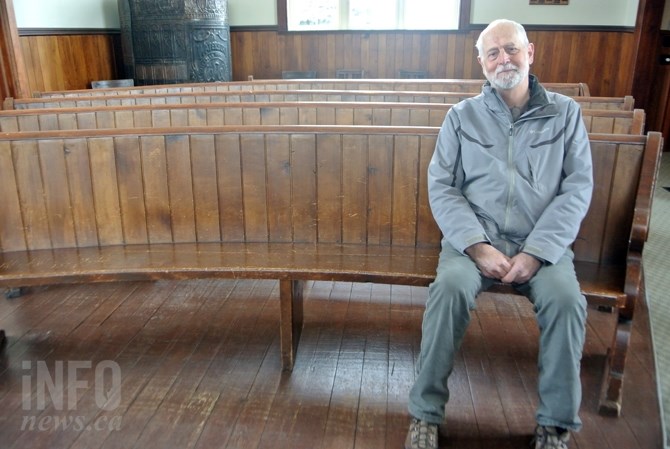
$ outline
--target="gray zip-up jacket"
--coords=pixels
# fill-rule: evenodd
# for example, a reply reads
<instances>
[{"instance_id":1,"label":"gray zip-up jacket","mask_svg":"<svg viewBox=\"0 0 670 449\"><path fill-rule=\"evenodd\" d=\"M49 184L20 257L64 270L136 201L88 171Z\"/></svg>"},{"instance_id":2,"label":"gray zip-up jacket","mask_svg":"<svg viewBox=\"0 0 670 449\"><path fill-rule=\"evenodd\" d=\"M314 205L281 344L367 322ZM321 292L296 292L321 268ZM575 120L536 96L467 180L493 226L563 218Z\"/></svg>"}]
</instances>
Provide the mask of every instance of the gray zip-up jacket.
<instances>
[{"instance_id":1,"label":"gray zip-up jacket","mask_svg":"<svg viewBox=\"0 0 670 449\"><path fill-rule=\"evenodd\" d=\"M428 190L432 212L446 242L462 253L469 245L487 241L510 257L520 252L526 252L547 263L556 263L576 238L580 224L589 207L593 186L591 151L579 104L569 97L546 91L532 74L530 80L530 98L527 110L515 122L508 107L488 82L480 94L457 104L449 110L443 123L428 170Z\"/></svg>"}]
</instances>

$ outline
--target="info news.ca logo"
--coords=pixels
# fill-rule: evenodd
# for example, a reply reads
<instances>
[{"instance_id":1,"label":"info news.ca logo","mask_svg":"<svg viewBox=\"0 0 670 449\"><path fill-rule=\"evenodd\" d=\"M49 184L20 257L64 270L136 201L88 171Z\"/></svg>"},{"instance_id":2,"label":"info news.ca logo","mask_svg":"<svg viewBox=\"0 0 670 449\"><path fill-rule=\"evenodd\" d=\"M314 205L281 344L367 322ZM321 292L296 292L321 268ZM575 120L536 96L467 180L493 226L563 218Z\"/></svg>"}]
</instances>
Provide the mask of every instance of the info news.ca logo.
<instances>
[{"instance_id":1,"label":"info news.ca logo","mask_svg":"<svg viewBox=\"0 0 670 449\"><path fill-rule=\"evenodd\" d=\"M22 361L23 372L22 379L22 409L26 412L23 417L21 431L57 431L61 430L86 431L120 431L122 416L109 413L97 413L87 416L77 414L77 406L83 395L93 395L93 399L98 411L112 412L119 406L121 399L121 369L117 362L107 360L94 364L90 361L56 361L50 366L44 361Z\"/></svg>"}]
</instances>

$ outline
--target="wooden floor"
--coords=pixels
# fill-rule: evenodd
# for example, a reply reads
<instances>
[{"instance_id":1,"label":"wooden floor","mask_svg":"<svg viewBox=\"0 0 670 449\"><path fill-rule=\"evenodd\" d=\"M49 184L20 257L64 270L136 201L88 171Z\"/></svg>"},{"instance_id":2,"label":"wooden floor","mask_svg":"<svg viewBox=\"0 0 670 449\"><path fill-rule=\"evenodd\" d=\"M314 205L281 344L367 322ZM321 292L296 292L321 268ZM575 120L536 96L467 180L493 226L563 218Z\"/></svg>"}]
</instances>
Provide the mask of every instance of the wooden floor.
<instances>
[{"instance_id":1,"label":"wooden floor","mask_svg":"<svg viewBox=\"0 0 670 449\"><path fill-rule=\"evenodd\" d=\"M309 448L402 448L407 427L406 398L413 380L426 288L323 282L307 284L306 322L293 374L281 373L278 340L278 284L265 281L206 280L173 282L101 284L89 286L54 286L34 289L18 299L0 300L0 328L7 330L8 340L0 366L0 448ZM442 436L442 447L467 449L526 448L535 422L537 330L531 305L521 297L482 295L451 379L452 398ZM646 305L639 305L627 370L623 414L617 419L597 415L597 395L605 349L613 328L613 315L590 309L582 376L584 393L581 415L585 428L573 438L571 449L660 449L662 439ZM113 367L119 367L120 376L115 377Z\"/></svg>"}]
</instances>

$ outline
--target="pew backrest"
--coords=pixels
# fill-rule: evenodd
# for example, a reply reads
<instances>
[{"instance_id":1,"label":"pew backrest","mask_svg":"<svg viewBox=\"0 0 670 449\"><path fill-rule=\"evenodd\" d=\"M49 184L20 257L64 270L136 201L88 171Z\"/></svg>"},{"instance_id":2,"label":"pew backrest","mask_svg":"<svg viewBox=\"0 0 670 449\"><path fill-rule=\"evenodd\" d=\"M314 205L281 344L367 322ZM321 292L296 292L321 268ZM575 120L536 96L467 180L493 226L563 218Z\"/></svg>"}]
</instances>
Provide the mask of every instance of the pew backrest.
<instances>
[{"instance_id":1,"label":"pew backrest","mask_svg":"<svg viewBox=\"0 0 670 449\"><path fill-rule=\"evenodd\" d=\"M5 132L81 129L192 126L255 125L350 125L373 126L441 126L445 115L452 105L445 103L341 102L254 102L248 103L214 103L191 105L145 105L35 109L0 111L0 131ZM588 131L600 133L639 134L644 133L645 115L642 109L632 111L583 109L582 114Z\"/></svg>"},{"instance_id":2,"label":"pew backrest","mask_svg":"<svg viewBox=\"0 0 670 449\"><path fill-rule=\"evenodd\" d=\"M0 134L0 170L4 173L0 185L0 248L5 251L142 243L201 241L286 241L418 245L439 248L440 235L431 215L427 199L425 173L437 139L436 127L241 126L227 127L80 130ZM641 186L648 190L655 175L646 178L643 170L652 149L661 145L658 132L644 136L601 134L590 134L594 162L595 196L574 246L576 260L599 264L625 264L629 244L643 245L644 241L631 241L632 221Z\"/></svg>"},{"instance_id":3,"label":"pew backrest","mask_svg":"<svg viewBox=\"0 0 670 449\"><path fill-rule=\"evenodd\" d=\"M472 93L446 92L397 91L336 90L296 90L292 91L257 91L235 92L230 91L209 93L197 92L155 94L50 98L15 99L8 96L3 103L3 110L18 109L68 107L88 107L155 104L198 104L236 102L268 102L305 101L321 102L328 101L353 102L449 103L453 104L478 94ZM619 97L601 97L575 96L574 98L584 109L609 109L634 110L634 101L631 96Z\"/></svg>"},{"instance_id":4,"label":"pew backrest","mask_svg":"<svg viewBox=\"0 0 670 449\"><path fill-rule=\"evenodd\" d=\"M90 89L40 92L36 92L34 96L39 97L63 97L101 95L135 95L151 93L208 92L267 90L374 90L405 91L429 91L438 92L442 91L479 93L485 81L481 79L381 79L313 79L291 80L263 80L224 82L200 83L189 83L165 85L137 86L131 87L98 89L94 91ZM590 92L587 83L569 83L542 83L548 90L571 96L589 96Z\"/></svg>"},{"instance_id":5,"label":"pew backrest","mask_svg":"<svg viewBox=\"0 0 670 449\"><path fill-rule=\"evenodd\" d=\"M437 129L430 127L262 127L115 129L2 134L0 138L0 197L0 247L3 252L74 247L191 242L320 242L433 247L437 251L441 241L426 200L426 168L436 143Z\"/></svg>"}]
</instances>

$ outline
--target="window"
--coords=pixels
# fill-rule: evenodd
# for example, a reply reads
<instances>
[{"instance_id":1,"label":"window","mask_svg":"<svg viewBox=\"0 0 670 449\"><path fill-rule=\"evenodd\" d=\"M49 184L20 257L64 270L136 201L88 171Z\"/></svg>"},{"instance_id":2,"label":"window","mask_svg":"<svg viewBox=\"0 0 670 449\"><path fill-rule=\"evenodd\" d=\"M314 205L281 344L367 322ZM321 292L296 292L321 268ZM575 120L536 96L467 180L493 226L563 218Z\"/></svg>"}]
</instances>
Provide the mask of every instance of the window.
<instances>
[{"instance_id":1,"label":"window","mask_svg":"<svg viewBox=\"0 0 670 449\"><path fill-rule=\"evenodd\" d=\"M287 30L292 31L327 30L436 30L459 29L459 13L461 0L295 0L286 0Z\"/></svg>"}]
</instances>

